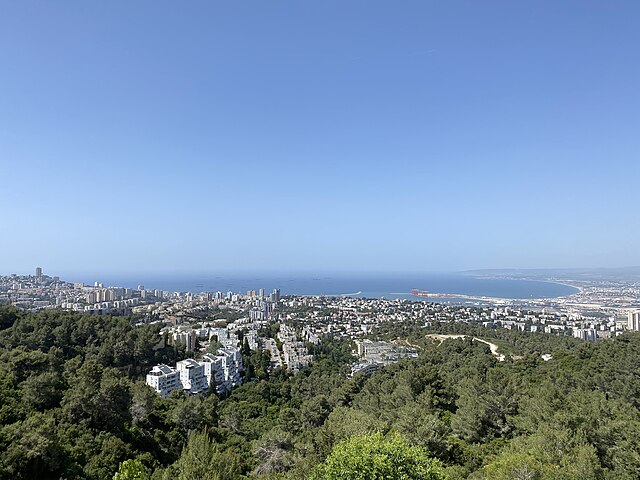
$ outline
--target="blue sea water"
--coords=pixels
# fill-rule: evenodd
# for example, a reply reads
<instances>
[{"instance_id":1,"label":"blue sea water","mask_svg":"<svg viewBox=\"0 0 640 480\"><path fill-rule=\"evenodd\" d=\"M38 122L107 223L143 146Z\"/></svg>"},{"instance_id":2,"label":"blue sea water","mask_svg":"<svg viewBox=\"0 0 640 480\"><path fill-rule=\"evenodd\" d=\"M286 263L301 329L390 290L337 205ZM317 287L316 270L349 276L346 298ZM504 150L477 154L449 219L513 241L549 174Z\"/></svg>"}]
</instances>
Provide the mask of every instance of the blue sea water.
<instances>
[{"instance_id":1,"label":"blue sea water","mask_svg":"<svg viewBox=\"0 0 640 480\"><path fill-rule=\"evenodd\" d=\"M373 298L401 298L418 299L410 294L412 289L426 290L431 293L441 293L516 299L553 298L577 293L578 289L567 285L543 281L482 278L461 274L391 275L336 275L266 274L240 275L234 274L218 275L214 274L170 275L143 275L138 276L91 278L80 278L73 280L93 284L95 280L101 282L106 286L117 286L135 288L139 285L144 285L146 289L199 293L204 292L228 291L244 293L249 290L257 290L263 287L267 293L278 287L283 295L349 295Z\"/></svg>"}]
</instances>

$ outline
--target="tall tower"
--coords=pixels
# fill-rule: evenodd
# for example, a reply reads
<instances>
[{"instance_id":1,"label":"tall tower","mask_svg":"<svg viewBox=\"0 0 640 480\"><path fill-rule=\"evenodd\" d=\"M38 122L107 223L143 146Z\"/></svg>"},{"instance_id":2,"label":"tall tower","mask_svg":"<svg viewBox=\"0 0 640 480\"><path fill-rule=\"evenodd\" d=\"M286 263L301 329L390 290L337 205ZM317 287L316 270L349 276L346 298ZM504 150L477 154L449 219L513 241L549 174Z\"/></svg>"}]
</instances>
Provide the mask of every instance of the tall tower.
<instances>
[{"instance_id":1,"label":"tall tower","mask_svg":"<svg viewBox=\"0 0 640 480\"><path fill-rule=\"evenodd\" d=\"M40 267L36 267L35 272L36 280L39 282L43 281L42 280L42 268Z\"/></svg>"},{"instance_id":2,"label":"tall tower","mask_svg":"<svg viewBox=\"0 0 640 480\"><path fill-rule=\"evenodd\" d=\"M271 301L276 303L280 301L280 289L276 289L278 288L274 289L271 295Z\"/></svg>"}]
</instances>

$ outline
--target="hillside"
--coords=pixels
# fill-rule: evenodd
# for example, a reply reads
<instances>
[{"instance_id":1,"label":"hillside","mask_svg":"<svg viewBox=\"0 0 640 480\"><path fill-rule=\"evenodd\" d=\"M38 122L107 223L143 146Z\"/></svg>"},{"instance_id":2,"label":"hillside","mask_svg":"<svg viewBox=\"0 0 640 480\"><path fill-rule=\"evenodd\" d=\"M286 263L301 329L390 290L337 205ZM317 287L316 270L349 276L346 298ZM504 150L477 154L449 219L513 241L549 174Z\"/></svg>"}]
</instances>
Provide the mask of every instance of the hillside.
<instances>
[{"instance_id":1,"label":"hillside","mask_svg":"<svg viewBox=\"0 0 640 480\"><path fill-rule=\"evenodd\" d=\"M448 339L440 343L426 337L426 333L463 333L478 336L481 329L440 325L428 330L413 328L403 332L410 343L419 347L419 358L390 365L368 377L347 377L352 360L350 343L325 338L320 346L313 346L314 364L294 376L277 371L235 389L227 399L172 393L169 399L160 399L141 379L152 364L179 360L185 353L174 349L155 350L158 326L132 327L128 318L96 317L54 311L32 314L0 307L0 360L0 479L111 479L124 461L130 459L118 478L188 479L205 478L254 478L273 479L340 478L333 468L393 448L404 453L396 461L413 465L410 470L425 478L467 479L634 479L640 477L640 376L640 334L627 334L610 341L587 343L568 338L505 331L483 332L519 358L499 362L486 344L467 339ZM259 351L250 353L245 362L260 362ZM552 361L543 361L539 353L552 353Z\"/></svg>"}]
</instances>

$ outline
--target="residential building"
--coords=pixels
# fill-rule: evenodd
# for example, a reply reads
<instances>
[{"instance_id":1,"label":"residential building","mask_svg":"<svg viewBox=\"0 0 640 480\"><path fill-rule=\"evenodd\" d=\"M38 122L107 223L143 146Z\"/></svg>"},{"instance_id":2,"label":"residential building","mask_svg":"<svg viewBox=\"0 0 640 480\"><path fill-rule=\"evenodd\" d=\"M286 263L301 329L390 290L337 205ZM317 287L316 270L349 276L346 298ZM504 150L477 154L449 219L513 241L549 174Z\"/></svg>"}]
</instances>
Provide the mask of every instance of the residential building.
<instances>
[{"instance_id":1,"label":"residential building","mask_svg":"<svg viewBox=\"0 0 640 480\"><path fill-rule=\"evenodd\" d=\"M207 384L204 372L204 367L193 359L188 359L177 362L176 369L179 373L183 389L192 394L204 392L207 388Z\"/></svg>"},{"instance_id":2,"label":"residential building","mask_svg":"<svg viewBox=\"0 0 640 480\"><path fill-rule=\"evenodd\" d=\"M183 388L180 378L180 373L173 368L163 364L161 364L153 367L151 371L146 377L146 383L154 389L162 398L166 398L172 390L177 390Z\"/></svg>"},{"instance_id":3,"label":"residential building","mask_svg":"<svg viewBox=\"0 0 640 480\"><path fill-rule=\"evenodd\" d=\"M241 384L241 378L240 374L243 369L243 364L240 350L236 348L225 349L225 347L217 350L216 354L208 353L204 355L201 363L203 366L205 376L207 380L207 386L216 385L216 392L220 394L231 391L232 388Z\"/></svg>"},{"instance_id":4,"label":"residential building","mask_svg":"<svg viewBox=\"0 0 640 480\"><path fill-rule=\"evenodd\" d=\"M202 359L203 370L207 383L207 388L210 388L215 385L216 393L221 394L229 389L225 383L225 376L222 364L222 358L210 353L206 353Z\"/></svg>"},{"instance_id":5,"label":"residential building","mask_svg":"<svg viewBox=\"0 0 640 480\"><path fill-rule=\"evenodd\" d=\"M172 333L172 338L174 345L179 343L184 345L187 351L195 352L196 346L197 334L195 330L194 330L189 327L183 329L179 327L179 330Z\"/></svg>"}]
</instances>

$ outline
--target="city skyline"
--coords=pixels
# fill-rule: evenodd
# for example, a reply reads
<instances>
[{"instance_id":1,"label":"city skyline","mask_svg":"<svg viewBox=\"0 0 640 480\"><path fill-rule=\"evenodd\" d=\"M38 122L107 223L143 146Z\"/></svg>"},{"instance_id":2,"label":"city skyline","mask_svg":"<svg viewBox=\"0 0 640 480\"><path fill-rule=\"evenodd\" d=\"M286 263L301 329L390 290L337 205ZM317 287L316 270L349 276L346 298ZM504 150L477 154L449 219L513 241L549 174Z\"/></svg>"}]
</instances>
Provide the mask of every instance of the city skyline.
<instances>
[{"instance_id":1,"label":"city skyline","mask_svg":"<svg viewBox=\"0 0 640 480\"><path fill-rule=\"evenodd\" d=\"M640 227L633 183L639 177L640 69L633 59L640 57L640 5L634 2L539 2L535 4L433 2L324 2L320 4L194 2L180 8L168 2L51 3L4 2L0 25L3 107L0 124L1 212L6 232L0 239L1 272L30 273L37 265L57 274L270 271L421 272L500 268L618 267L640 265Z\"/></svg>"}]
</instances>

